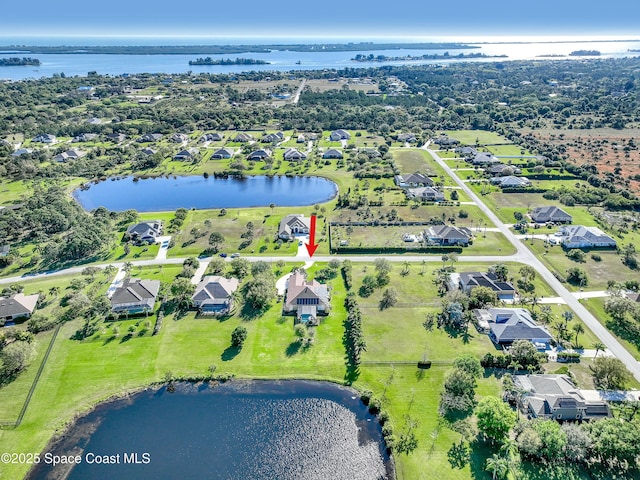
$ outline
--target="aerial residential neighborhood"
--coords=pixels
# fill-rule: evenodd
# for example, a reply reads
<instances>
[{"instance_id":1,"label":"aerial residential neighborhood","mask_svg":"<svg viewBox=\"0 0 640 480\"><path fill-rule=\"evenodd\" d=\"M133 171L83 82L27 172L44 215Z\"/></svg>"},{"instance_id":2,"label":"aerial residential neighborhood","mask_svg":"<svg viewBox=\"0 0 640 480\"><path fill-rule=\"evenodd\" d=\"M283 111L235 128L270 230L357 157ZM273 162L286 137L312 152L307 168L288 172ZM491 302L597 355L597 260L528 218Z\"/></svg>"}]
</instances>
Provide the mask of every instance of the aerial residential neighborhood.
<instances>
[{"instance_id":1,"label":"aerial residential neighborhood","mask_svg":"<svg viewBox=\"0 0 640 480\"><path fill-rule=\"evenodd\" d=\"M223 428L232 437L240 423L208 417L237 408L255 390L278 396L283 388L293 396L255 439L235 450L271 452L272 429L293 425L318 440L325 427L343 424L311 413L330 398L330 410L347 405L354 448L337 449L356 464L346 478L328 469L316 478L450 479L638 478L640 451L640 366L639 303L640 187L635 58L498 61L464 63L447 52L446 66L422 64L434 58L373 56L363 68L236 71L216 74L214 59L195 58L183 73L57 76L0 82L0 101L7 111L0 126L0 395L2 429L0 448L19 453L90 447L74 438L75 420L114 397L117 412L147 395L179 400L205 391L235 400L225 407L184 408L184 414L201 416L197 426ZM1 478L45 478L37 466L2 464ZM329 455L331 449L304 441L290 452ZM361 450L378 462L376 473L358 473ZM326 44L322 48L356 58L356 45ZM317 45L287 51L300 66ZM315 478L297 456L291 478ZM305 398L301 392L330 386L342 393ZM244 410L240 417L259 418L277 403L265 399L255 414ZM255 59L237 57L220 66L263 65ZM223 432L216 433L215 450L229 451ZM272 473L245 473L237 478L281 478ZM159 417L151 423L158 428L174 424ZM255 469L269 464L255 452Z\"/></svg>"}]
</instances>

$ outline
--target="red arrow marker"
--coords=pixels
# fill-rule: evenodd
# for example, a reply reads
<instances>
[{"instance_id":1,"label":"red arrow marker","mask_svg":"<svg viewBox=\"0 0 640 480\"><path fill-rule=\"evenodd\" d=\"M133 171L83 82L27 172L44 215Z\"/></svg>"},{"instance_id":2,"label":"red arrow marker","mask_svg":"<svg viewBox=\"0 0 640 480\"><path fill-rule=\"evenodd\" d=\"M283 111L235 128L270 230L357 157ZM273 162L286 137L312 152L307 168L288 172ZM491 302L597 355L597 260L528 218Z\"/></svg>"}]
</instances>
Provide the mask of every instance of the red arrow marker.
<instances>
[{"instance_id":1,"label":"red arrow marker","mask_svg":"<svg viewBox=\"0 0 640 480\"><path fill-rule=\"evenodd\" d=\"M316 220L316 215L312 215L310 218L310 228L309 243L305 243L305 245L310 257L312 257L318 246L315 242Z\"/></svg>"}]
</instances>

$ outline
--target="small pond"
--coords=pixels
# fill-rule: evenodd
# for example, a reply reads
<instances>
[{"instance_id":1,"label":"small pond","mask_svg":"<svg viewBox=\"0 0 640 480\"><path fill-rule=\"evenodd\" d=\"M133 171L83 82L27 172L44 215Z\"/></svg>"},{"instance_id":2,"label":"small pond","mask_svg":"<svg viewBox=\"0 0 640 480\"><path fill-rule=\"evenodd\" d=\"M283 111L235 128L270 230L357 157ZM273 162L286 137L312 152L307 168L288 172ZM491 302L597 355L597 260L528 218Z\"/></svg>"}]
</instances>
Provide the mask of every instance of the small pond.
<instances>
[{"instance_id":1,"label":"small pond","mask_svg":"<svg viewBox=\"0 0 640 480\"><path fill-rule=\"evenodd\" d=\"M175 392L169 393L165 389L144 391L127 398L105 403L77 421L64 436L49 446L41 455L77 455L81 460L69 470L69 465L59 465L56 469L42 461L29 475L30 479L63 478L67 472L69 480L189 478L272 480L306 479L311 480L381 480L393 478L393 471L385 449L380 426L353 391L330 383L303 381L232 381L221 385L193 384L178 384ZM98 457L106 462L95 463Z\"/></svg>"},{"instance_id":2,"label":"small pond","mask_svg":"<svg viewBox=\"0 0 640 480\"><path fill-rule=\"evenodd\" d=\"M298 206L311 205L328 201L337 194L337 185L333 182L322 177L306 176L258 176L221 178L198 176L171 176L142 179L131 177L111 179L90 185L89 189L78 189L72 194L87 211L101 206L113 211L120 211L134 209L140 212L171 211L181 207L186 208L207 209L240 207L267 206L272 203L278 206Z\"/></svg>"}]
</instances>

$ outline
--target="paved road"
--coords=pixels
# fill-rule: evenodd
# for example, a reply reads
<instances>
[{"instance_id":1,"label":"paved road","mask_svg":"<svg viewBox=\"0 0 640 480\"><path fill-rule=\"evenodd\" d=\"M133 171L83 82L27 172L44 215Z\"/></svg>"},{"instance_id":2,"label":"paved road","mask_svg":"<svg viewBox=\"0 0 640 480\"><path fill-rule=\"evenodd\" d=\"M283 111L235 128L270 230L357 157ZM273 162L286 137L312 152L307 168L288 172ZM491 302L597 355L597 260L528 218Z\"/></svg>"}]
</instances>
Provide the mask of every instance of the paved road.
<instances>
[{"instance_id":1,"label":"paved road","mask_svg":"<svg viewBox=\"0 0 640 480\"><path fill-rule=\"evenodd\" d=\"M435 160L455 181L467 194L516 248L517 250L516 256L521 263L525 263L533 267L539 274L577 315L609 349L613 354L623 362L638 381L640 381L640 364L595 317L581 304L579 300L558 281L552 273L483 202L455 173L437 153L426 144L423 148L431 154Z\"/></svg>"},{"instance_id":2,"label":"paved road","mask_svg":"<svg viewBox=\"0 0 640 480\"><path fill-rule=\"evenodd\" d=\"M300 96L306 84L306 78L305 78L303 79L302 79L301 83L294 96L293 99L292 103L296 105L299 101Z\"/></svg>"}]
</instances>

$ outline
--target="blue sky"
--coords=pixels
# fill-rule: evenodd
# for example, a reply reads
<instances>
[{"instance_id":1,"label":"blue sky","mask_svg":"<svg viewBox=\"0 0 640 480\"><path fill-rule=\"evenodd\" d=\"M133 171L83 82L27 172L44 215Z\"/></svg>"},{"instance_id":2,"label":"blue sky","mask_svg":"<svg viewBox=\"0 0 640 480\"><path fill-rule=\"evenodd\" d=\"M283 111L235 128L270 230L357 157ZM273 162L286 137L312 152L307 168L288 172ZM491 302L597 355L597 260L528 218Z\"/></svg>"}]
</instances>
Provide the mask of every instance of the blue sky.
<instances>
[{"instance_id":1,"label":"blue sky","mask_svg":"<svg viewBox=\"0 0 640 480\"><path fill-rule=\"evenodd\" d=\"M370 1L358 0L328 1L260 0L224 1L183 0L170 2L159 0L118 0L98 1L58 0L0 0L0 36L29 35L192 35L249 36L267 35L278 37L306 35L316 37L327 35L342 37L368 38L389 36L454 37L514 35L531 35L640 36L640 2L629 0L538 0L527 2L512 0L458 0L454 1L404 0Z\"/></svg>"}]
</instances>

